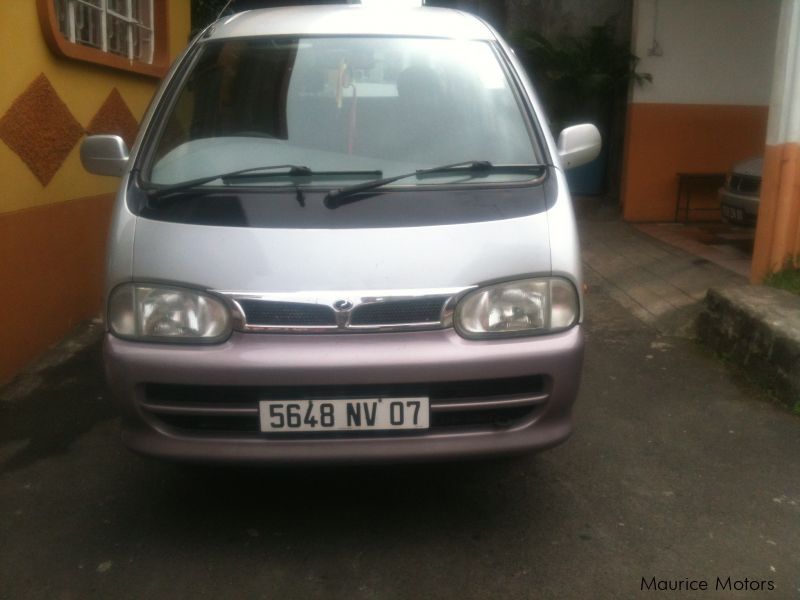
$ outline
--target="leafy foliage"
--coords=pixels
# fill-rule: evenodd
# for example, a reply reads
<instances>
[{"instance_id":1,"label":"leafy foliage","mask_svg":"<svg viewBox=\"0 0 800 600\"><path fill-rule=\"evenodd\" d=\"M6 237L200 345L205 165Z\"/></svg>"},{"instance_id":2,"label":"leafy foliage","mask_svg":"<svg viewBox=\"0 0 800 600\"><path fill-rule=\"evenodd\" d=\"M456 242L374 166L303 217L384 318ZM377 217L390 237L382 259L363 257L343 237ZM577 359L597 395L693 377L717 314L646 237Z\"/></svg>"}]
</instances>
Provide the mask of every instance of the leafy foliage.
<instances>
[{"instance_id":1,"label":"leafy foliage","mask_svg":"<svg viewBox=\"0 0 800 600\"><path fill-rule=\"evenodd\" d=\"M520 30L511 37L529 73L534 80L553 121L561 125L582 121L593 121L601 125L607 125L615 99L626 94L630 82L640 85L653 80L651 74L635 72L639 58L631 53L627 45L615 40L611 24L591 27L585 34L578 36L561 36L553 43L535 30Z\"/></svg>"},{"instance_id":2,"label":"leafy foliage","mask_svg":"<svg viewBox=\"0 0 800 600\"><path fill-rule=\"evenodd\" d=\"M800 295L800 268L793 268L787 265L787 268L770 275L765 279L764 283L769 286L781 289Z\"/></svg>"}]
</instances>

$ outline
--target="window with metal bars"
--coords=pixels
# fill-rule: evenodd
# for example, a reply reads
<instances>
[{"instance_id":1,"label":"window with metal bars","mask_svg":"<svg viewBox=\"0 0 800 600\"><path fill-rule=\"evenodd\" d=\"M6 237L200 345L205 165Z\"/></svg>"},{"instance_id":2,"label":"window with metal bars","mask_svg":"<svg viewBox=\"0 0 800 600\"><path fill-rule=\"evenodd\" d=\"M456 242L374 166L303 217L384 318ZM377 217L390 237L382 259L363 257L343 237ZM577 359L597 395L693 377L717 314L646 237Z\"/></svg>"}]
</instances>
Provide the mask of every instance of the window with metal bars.
<instances>
[{"instance_id":1,"label":"window with metal bars","mask_svg":"<svg viewBox=\"0 0 800 600\"><path fill-rule=\"evenodd\" d=\"M149 64L153 63L155 42L153 0L54 0L59 29L61 33L69 42L94 48L103 52L119 55L129 59Z\"/></svg>"}]
</instances>

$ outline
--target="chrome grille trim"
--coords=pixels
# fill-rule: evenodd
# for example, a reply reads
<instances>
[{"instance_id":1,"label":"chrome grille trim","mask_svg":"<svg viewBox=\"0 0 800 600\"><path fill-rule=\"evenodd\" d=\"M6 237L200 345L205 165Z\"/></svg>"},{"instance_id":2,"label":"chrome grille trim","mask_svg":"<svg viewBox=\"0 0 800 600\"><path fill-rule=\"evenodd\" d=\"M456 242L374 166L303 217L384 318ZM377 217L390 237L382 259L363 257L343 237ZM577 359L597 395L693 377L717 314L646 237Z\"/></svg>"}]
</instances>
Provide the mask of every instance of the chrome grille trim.
<instances>
[{"instance_id":1,"label":"chrome grille trim","mask_svg":"<svg viewBox=\"0 0 800 600\"><path fill-rule=\"evenodd\" d=\"M236 291L215 291L228 300L233 316L235 330L246 332L275 333L352 333L409 331L438 329L451 327L455 306L462 297L477 286L454 288L409 289L395 290L367 290L303 292L271 292L267 293ZM330 308L336 315L336 325L311 325L303 323L291 324L260 324L248 323L246 310L242 305L243 300L251 300L299 305L324 306ZM364 324L360 325L350 323L353 312L359 307L369 304L399 302L426 299L442 298L442 307L438 321L427 320L422 322Z\"/></svg>"},{"instance_id":2,"label":"chrome grille trim","mask_svg":"<svg viewBox=\"0 0 800 600\"><path fill-rule=\"evenodd\" d=\"M531 407L545 404L549 398L548 392L538 394L522 394L512 397L493 400L489 399L473 398L462 401L435 401L430 403L430 409L432 413L443 412L472 411L520 407ZM146 401L141 403L141 407L145 410L156 415L167 414L201 416L257 417L259 413L258 406L233 406L221 404L211 405L198 405L162 402L157 401L151 402Z\"/></svg>"},{"instance_id":3,"label":"chrome grille trim","mask_svg":"<svg viewBox=\"0 0 800 600\"><path fill-rule=\"evenodd\" d=\"M401 435L436 435L501 427L512 427L521 422L533 419L543 411L551 398L552 388L547 376L533 375L500 379L389 384L286 386L218 386L171 384L143 384L138 393L137 403L143 414L158 427L166 426L182 435L198 436L215 435L238 435L248 439L264 438L258 427L260 400L295 401L331 401L367 397L389 398L406 396L410 394L426 396L430 399L431 428L414 432L368 431L309 433L326 437L351 437Z\"/></svg>"}]
</instances>

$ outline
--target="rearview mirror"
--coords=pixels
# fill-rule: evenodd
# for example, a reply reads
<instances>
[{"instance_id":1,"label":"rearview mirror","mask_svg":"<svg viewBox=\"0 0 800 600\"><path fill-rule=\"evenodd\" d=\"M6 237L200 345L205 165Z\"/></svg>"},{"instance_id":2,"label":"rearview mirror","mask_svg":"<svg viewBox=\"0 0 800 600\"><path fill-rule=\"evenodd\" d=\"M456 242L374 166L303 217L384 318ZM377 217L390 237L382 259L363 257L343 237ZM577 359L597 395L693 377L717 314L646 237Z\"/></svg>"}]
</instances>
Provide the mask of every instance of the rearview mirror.
<instances>
[{"instance_id":1,"label":"rearview mirror","mask_svg":"<svg viewBox=\"0 0 800 600\"><path fill-rule=\"evenodd\" d=\"M85 170L92 174L119 177L124 173L129 157L129 153L126 143L119 135L94 135L86 138L81 145L80 152L81 161Z\"/></svg>"},{"instance_id":2,"label":"rearview mirror","mask_svg":"<svg viewBox=\"0 0 800 600\"><path fill-rule=\"evenodd\" d=\"M559 157L563 167L566 170L580 166L592 161L599 155L601 148L601 134L594 124L580 124L563 129L559 136L557 146Z\"/></svg>"}]
</instances>

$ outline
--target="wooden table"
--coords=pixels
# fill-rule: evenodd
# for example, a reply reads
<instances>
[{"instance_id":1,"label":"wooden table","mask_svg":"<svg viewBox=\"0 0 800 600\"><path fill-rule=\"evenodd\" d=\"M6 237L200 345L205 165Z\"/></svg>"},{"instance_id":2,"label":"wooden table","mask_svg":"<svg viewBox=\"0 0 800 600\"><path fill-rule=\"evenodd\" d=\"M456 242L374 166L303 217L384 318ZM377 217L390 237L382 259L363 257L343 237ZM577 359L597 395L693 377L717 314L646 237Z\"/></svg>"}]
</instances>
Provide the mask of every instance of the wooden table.
<instances>
[{"instance_id":1,"label":"wooden table","mask_svg":"<svg viewBox=\"0 0 800 600\"><path fill-rule=\"evenodd\" d=\"M719 211L718 207L712 208L691 208L691 195L693 187L699 184L723 186L727 173L711 172L677 172L678 184L678 188L675 212L675 222L679 221L680 212L683 211L684 215L684 222L688 222L690 211ZM685 197L685 203L681 203Z\"/></svg>"}]
</instances>

